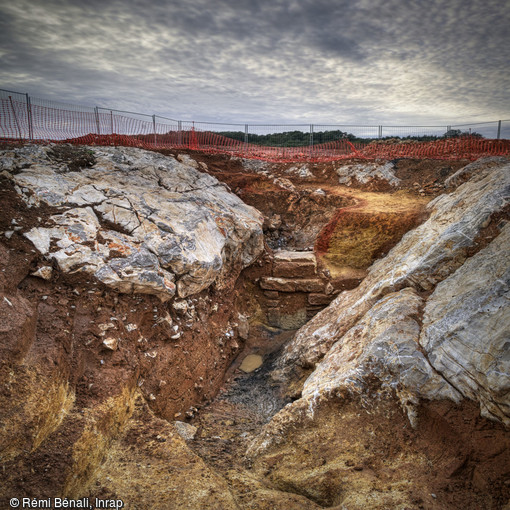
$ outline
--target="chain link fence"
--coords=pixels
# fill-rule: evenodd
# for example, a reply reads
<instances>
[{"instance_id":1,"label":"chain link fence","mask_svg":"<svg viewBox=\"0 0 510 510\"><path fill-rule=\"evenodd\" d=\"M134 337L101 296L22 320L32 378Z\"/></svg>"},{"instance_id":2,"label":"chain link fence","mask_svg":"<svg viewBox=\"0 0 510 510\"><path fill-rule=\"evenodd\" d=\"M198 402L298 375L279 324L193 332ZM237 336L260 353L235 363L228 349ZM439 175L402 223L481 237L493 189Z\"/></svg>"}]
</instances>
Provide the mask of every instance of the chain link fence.
<instances>
[{"instance_id":1,"label":"chain link fence","mask_svg":"<svg viewBox=\"0 0 510 510\"><path fill-rule=\"evenodd\" d=\"M0 89L0 139L4 141L63 142L98 145L123 145L147 148L183 148L277 161L306 161L339 159L349 157L375 158L410 157L431 157L445 159L461 158L472 159L486 155L510 155L510 120L451 125L409 126L330 124L266 124L218 123L186 121L159 116L99 107L82 106L33 97L23 93Z\"/></svg>"}]
</instances>

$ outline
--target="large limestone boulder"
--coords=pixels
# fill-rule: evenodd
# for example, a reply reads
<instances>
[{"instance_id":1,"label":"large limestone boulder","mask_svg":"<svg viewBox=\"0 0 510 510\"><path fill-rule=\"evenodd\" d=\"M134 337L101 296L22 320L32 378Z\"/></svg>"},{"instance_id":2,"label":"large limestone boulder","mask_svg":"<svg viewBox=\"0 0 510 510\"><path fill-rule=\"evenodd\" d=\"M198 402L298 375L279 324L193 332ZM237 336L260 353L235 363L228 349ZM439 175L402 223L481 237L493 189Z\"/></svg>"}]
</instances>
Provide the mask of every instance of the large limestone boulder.
<instances>
[{"instance_id":1,"label":"large limestone boulder","mask_svg":"<svg viewBox=\"0 0 510 510\"><path fill-rule=\"evenodd\" d=\"M478 164L476 174L450 194L441 196L430 203L430 217L424 224L407 234L388 256L374 264L362 284L356 289L341 293L333 303L299 331L280 359L275 377L299 377L311 369L311 373L305 381L301 398L311 406L324 396L346 391L367 394L367 388L373 387L374 380L397 395L415 426L416 405L420 399L449 399L455 401L465 398L478 402L484 415L510 425L510 308L508 299L510 286L510 217L509 213L510 163L491 160L486 165Z\"/></svg>"},{"instance_id":2,"label":"large limestone boulder","mask_svg":"<svg viewBox=\"0 0 510 510\"><path fill-rule=\"evenodd\" d=\"M466 261L464 265L451 276L439 284L428 300L424 309L423 327L419 342L427 354L430 363L439 374L467 398L480 402L482 414L490 418L497 418L510 426L510 223L506 223L501 233L488 246Z\"/></svg>"},{"instance_id":3,"label":"large limestone boulder","mask_svg":"<svg viewBox=\"0 0 510 510\"><path fill-rule=\"evenodd\" d=\"M307 368L314 367L337 341L378 301L388 293L411 287L421 292L431 291L440 282L456 271L484 239L479 239L482 230L490 225L491 219L504 211L509 201L508 188L510 184L510 163L502 163L478 171L476 181L468 181L451 194L442 195L429 203L430 217L426 222L406 234L387 256L372 265L367 276L358 288L341 293L327 309L317 315L300 330L281 358L280 365L289 367L295 364Z\"/></svg>"},{"instance_id":4,"label":"large limestone boulder","mask_svg":"<svg viewBox=\"0 0 510 510\"><path fill-rule=\"evenodd\" d=\"M52 215L50 224L33 227L26 235L40 252L50 259L54 259L64 272L82 271L92 275L105 284L120 291L154 294L165 300L177 293L182 297L197 293L215 282L219 289L237 271L253 262L263 249L262 215L252 207L246 205L215 178L171 157L134 148L108 147L81 149L68 148L66 160L56 156L53 147L27 146L0 155L0 171L14 182L17 190L29 205L36 206L42 203L58 208L58 214ZM74 151L87 151L87 165L77 170L69 161Z\"/></svg>"},{"instance_id":5,"label":"large limestone boulder","mask_svg":"<svg viewBox=\"0 0 510 510\"><path fill-rule=\"evenodd\" d=\"M388 294L369 310L359 322L345 334L341 340L335 343L328 353L305 383L302 393L304 397L311 397L323 393L330 393L341 388L347 388L361 393L366 391L367 384L374 376L382 383L396 392L409 412L409 418L414 422L414 407L407 404L416 403L416 396L428 398L448 398L457 401L462 397L430 364L419 343L420 330L419 317L423 304L423 299L410 287L399 292Z\"/></svg>"}]
</instances>

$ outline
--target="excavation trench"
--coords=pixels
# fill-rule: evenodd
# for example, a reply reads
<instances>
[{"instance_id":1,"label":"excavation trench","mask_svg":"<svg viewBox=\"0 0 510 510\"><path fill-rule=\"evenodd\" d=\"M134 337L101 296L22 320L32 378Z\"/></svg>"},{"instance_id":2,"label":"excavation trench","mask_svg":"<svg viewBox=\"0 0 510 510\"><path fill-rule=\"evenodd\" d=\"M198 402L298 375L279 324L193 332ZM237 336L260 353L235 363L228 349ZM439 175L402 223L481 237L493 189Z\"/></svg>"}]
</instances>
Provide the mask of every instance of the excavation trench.
<instances>
[{"instance_id":1,"label":"excavation trench","mask_svg":"<svg viewBox=\"0 0 510 510\"><path fill-rule=\"evenodd\" d=\"M244 272L238 284L237 308L250 319L250 329L242 350L227 372L223 385L215 399L203 406L190 423L196 428L193 440L187 441L190 448L225 479L240 508L312 508L341 508L349 493L348 508L365 508L374 491L379 494L381 508L393 506L398 497L390 494L404 494L411 508L436 508L434 491L439 492L452 508L475 508L490 498L497 509L505 501L504 488L489 485L480 474L484 468L497 477L493 456L504 458L509 439L504 428L480 418L477 406L467 402L455 407L449 402L423 403L419 410L421 429L413 432L401 408L392 400L381 400L376 387L372 396L362 396L362 402L340 400L316 409L313 421L281 435L282 446L274 446L256 459L245 457L251 442L278 411L300 396L301 381L295 381L295 387L283 386L274 371L275 363L284 345L290 341L297 330L342 291L357 287L373 261L383 256L410 230L426 219L425 207L430 198L414 191L392 193L344 187L329 182L294 184L294 189L274 190L275 178L218 171L214 174L226 183L246 202L262 211L266 215L265 231L268 248L265 258ZM323 288L303 291L296 281L317 278ZM366 416L361 412L370 397L376 402ZM415 489L405 486L410 476L415 480ZM312 264L303 252L316 257Z\"/></svg>"},{"instance_id":2,"label":"excavation trench","mask_svg":"<svg viewBox=\"0 0 510 510\"><path fill-rule=\"evenodd\" d=\"M283 388L273 369L280 352L298 330L342 292L358 286L373 261L385 255L405 233L426 219L425 207L440 183L461 164L445 168L442 162L416 163L400 162L396 171L403 189L393 189L383 182L340 184L333 163L297 167L243 161L233 158L190 153L195 162L264 215L265 251L257 261L226 282L224 289L213 286L188 298L162 303L156 296L118 293L81 273L65 274L39 254L22 234L37 225L54 226L49 218L61 211L48 206L27 207L10 182L2 178L0 231L13 232L0 243L1 318L6 324L0 362L2 425L0 440L2 468L1 503L20 493L28 497L85 496L125 500L134 508L283 508L321 508L340 505L343 483L361 483L385 492L421 454L415 476L433 484L450 473L463 479L451 482L452 489L466 490L464 477L484 488L473 458L484 459L483 448L496 457L501 454L502 433L479 418L479 411L468 404L456 409L441 404L423 409L425 427L420 434L410 431L405 417L392 402L382 403L382 414L368 418L358 427L359 406L353 402L331 405L317 411L316 421L301 429L282 446L250 462L245 456L248 445L279 410L300 396L302 380ZM469 451L457 442L435 473L424 475L426 462L442 454L435 443L474 431L480 446ZM376 461L400 448L407 465L387 467ZM34 272L50 265L50 278L34 277ZM373 446L368 440L376 430L379 438ZM395 417L385 422L380 416Z\"/></svg>"},{"instance_id":3,"label":"excavation trench","mask_svg":"<svg viewBox=\"0 0 510 510\"><path fill-rule=\"evenodd\" d=\"M234 484L232 469L249 470L250 463L245 458L246 450L251 441L277 412L300 395L300 382L293 387L283 387L274 373L275 363L282 349L292 338L297 330L333 300L340 292L354 288L361 282L372 262L382 256L398 242L404 233L426 219L425 206L430 198L412 194L401 193L395 194L358 190L325 182L319 183L289 183L278 176L217 168L207 160L209 171L228 185L244 201L260 210L265 215L264 230L267 248L264 257L243 272L236 286L236 307L242 316L249 318L249 330L242 349L226 373L223 385L215 398L201 407L199 411L189 422L194 428L194 438L187 444L206 462L221 472L229 484ZM266 480L267 488L281 492L281 487ZM313 501L301 494L311 505L323 506L319 500ZM291 487L283 492L300 493Z\"/></svg>"}]
</instances>

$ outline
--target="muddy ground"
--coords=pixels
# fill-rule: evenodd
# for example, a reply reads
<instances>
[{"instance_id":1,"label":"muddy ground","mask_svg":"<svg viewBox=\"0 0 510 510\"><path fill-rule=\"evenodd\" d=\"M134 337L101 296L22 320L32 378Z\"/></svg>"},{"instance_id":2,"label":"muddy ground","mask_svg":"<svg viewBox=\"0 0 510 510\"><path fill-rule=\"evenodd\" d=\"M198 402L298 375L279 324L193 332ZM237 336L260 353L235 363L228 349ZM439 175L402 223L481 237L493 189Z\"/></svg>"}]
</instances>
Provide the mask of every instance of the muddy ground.
<instances>
[{"instance_id":1,"label":"muddy ground","mask_svg":"<svg viewBox=\"0 0 510 510\"><path fill-rule=\"evenodd\" d=\"M240 509L359 508L507 508L510 496L510 435L503 427L480 417L475 404L423 403L419 430L413 430L392 397L365 398L362 406L350 396L319 406L315 415L260 456L246 457L246 447L273 415L290 401L288 388L280 388L271 376L272 364L280 349L295 333L270 327L259 278L269 274L273 249L315 250L322 270L348 288L358 285L370 264L397 243L403 234L426 219L426 203L443 190L442 182L466 162L399 160L395 174L403 181L397 190L380 181L340 187L333 163L310 164L311 177L303 178L287 172L292 164L245 165L240 159L189 152L190 156L244 200L265 214L266 254L219 293L213 287L193 297L194 316L181 316L170 305L150 296L120 294L82 276L64 274L54 265L49 281L31 275L37 268L49 265L22 234L35 225L43 225L56 210L48 207L28 209L6 178L0 180L0 327L2 336L0 368L0 508L8 508L9 497L95 496L125 499L128 508L236 508ZM247 374L238 367L250 353L262 356L262 366ZM175 419L196 428L186 442L173 429ZM120 348L109 351L102 342L111 331L120 339ZM173 341L168 316L186 332Z\"/></svg>"}]
</instances>

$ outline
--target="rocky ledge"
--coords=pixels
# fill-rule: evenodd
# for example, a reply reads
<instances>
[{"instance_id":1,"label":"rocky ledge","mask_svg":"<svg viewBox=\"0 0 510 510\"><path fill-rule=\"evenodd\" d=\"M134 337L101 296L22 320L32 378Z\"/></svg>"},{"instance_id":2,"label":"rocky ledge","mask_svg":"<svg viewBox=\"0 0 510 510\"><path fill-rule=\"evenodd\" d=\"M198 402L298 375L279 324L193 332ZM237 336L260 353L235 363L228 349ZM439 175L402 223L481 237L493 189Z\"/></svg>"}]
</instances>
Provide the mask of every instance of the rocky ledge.
<instances>
[{"instance_id":1,"label":"rocky ledge","mask_svg":"<svg viewBox=\"0 0 510 510\"><path fill-rule=\"evenodd\" d=\"M291 384L295 396L301 397L279 413L252 446L252 453L281 437L281 427L302 419L303 413L313 416L314 409L322 401L348 394L363 395L366 405L374 404L382 394L396 397L414 427L418 426L418 411L420 402L438 400L457 402L466 399L479 404L482 416L510 425L510 308L508 299L510 286L510 162L499 158L479 161L461 170L451 179L451 183L466 181L449 194L442 195L429 203L430 218L419 227L407 233L386 257L374 263L361 285L355 289L343 292L326 308L300 329L281 357L274 377Z\"/></svg>"},{"instance_id":2,"label":"rocky ledge","mask_svg":"<svg viewBox=\"0 0 510 510\"><path fill-rule=\"evenodd\" d=\"M55 260L63 272L82 272L92 275L106 285L121 292L155 294L165 302L177 293L181 297L192 295L215 283L221 289L226 280L254 261L263 250L262 215L255 209L245 204L213 177L199 171L196 162L180 162L173 158L144 150L123 147L77 148L69 146L27 146L10 152L4 152L0 160L0 172L14 183L16 190L31 207L44 203L56 209L47 225L35 227L24 234L47 259Z\"/></svg>"}]
</instances>

